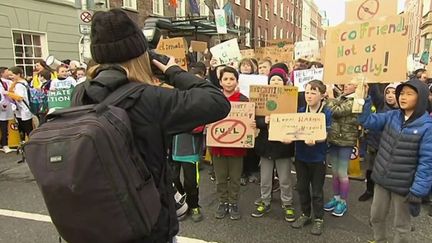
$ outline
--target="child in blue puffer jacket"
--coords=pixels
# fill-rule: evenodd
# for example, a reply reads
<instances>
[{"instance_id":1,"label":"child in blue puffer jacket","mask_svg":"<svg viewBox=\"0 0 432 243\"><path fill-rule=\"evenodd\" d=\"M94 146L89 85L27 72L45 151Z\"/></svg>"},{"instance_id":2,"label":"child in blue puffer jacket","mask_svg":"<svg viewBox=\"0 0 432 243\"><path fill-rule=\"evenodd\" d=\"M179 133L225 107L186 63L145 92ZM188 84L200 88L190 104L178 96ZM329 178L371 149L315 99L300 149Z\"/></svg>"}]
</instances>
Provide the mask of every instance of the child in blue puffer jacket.
<instances>
[{"instance_id":1,"label":"child in blue puffer jacket","mask_svg":"<svg viewBox=\"0 0 432 243\"><path fill-rule=\"evenodd\" d=\"M416 217L420 212L421 198L429 194L432 184L432 119L427 112L429 91L426 85L419 80L411 80L396 87L396 93L399 109L377 114L371 114L371 101L368 97L359 120L367 130L383 131L377 155L373 169L372 178L375 182L374 194L371 209L371 222L374 234L374 240L379 243L388 241L386 233L386 218L392 205L394 206L395 214L394 224L395 230L393 242L410 242L411 216Z\"/></svg>"}]
</instances>

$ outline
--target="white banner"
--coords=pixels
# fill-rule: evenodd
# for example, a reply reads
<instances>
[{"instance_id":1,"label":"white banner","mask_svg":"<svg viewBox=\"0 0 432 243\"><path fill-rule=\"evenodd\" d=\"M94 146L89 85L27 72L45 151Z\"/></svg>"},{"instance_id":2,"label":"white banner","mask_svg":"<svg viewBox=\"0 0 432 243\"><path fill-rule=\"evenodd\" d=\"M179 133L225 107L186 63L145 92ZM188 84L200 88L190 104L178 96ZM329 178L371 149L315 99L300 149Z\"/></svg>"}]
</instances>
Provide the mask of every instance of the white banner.
<instances>
[{"instance_id":1,"label":"white banner","mask_svg":"<svg viewBox=\"0 0 432 243\"><path fill-rule=\"evenodd\" d=\"M304 58L309 59L313 58L317 58L320 56L319 41L317 40L311 40L313 41L308 41L296 42L294 47L295 51L295 59Z\"/></svg>"}]
</instances>

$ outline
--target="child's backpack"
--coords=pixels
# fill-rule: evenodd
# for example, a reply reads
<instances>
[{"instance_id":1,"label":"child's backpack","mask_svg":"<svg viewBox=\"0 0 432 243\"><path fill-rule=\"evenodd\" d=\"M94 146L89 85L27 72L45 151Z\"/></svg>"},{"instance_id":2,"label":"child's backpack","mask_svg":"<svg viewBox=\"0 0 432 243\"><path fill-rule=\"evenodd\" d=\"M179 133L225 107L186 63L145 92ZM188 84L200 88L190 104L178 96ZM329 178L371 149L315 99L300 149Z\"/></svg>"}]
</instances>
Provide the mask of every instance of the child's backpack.
<instances>
[{"instance_id":1,"label":"child's backpack","mask_svg":"<svg viewBox=\"0 0 432 243\"><path fill-rule=\"evenodd\" d=\"M47 96L43 90L41 90L34 88L22 83L17 83L26 87L29 103L27 103L24 99L24 103L30 111L33 115L44 114L48 111L48 100Z\"/></svg>"},{"instance_id":2,"label":"child's backpack","mask_svg":"<svg viewBox=\"0 0 432 243\"><path fill-rule=\"evenodd\" d=\"M47 116L47 121L31 133L29 140L24 146L24 153L28 164L41 191L53 223L63 239L70 243L101 242L131 242L149 235L158 219L161 206L159 193L145 160L138 151L135 144L129 118L126 110L112 105L120 105L122 100L139 98L146 85L131 82L120 87L99 104L80 106L59 110Z\"/></svg>"}]
</instances>

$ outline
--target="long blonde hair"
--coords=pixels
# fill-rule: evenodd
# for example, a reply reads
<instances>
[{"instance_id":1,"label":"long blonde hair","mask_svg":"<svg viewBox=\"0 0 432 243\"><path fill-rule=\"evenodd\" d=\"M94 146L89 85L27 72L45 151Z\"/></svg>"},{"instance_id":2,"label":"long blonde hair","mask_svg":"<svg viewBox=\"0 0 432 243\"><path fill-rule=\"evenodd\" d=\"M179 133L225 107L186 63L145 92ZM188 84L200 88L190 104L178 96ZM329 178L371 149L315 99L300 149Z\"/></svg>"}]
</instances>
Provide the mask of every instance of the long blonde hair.
<instances>
[{"instance_id":1,"label":"long blonde hair","mask_svg":"<svg viewBox=\"0 0 432 243\"><path fill-rule=\"evenodd\" d=\"M154 81L155 79L151 70L150 61L147 51L143 53L143 54L133 59L120 63L116 64L120 66L126 71L127 77L130 81L137 82L154 85ZM97 64L88 69L88 75L91 79L95 78L96 74L96 70L101 66L101 64Z\"/></svg>"}]
</instances>

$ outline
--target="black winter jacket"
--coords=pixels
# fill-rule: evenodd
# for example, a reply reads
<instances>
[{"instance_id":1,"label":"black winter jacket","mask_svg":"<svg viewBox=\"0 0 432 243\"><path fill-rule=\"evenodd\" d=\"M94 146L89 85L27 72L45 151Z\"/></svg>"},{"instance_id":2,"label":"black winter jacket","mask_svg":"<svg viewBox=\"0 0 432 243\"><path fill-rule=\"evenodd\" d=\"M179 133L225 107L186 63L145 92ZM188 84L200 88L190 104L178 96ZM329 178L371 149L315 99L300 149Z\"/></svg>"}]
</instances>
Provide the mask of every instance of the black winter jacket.
<instances>
[{"instance_id":1,"label":"black winter jacket","mask_svg":"<svg viewBox=\"0 0 432 243\"><path fill-rule=\"evenodd\" d=\"M173 66L166 71L168 83L176 88L170 89L144 84L146 87L138 98L134 100L127 100L119 105L126 108L130 119L136 145L140 153L146 162L154 178L161 196L162 209L159 213L159 219L150 236L144 239L140 239L136 242L169 242L178 233L178 223L176 213L172 180L168 173L167 158L167 143L171 140L167 140L170 136L184 132L188 132L200 125L211 123L225 118L230 111L230 104L223 94L213 85L206 81L184 71L177 66ZM124 72L109 69L100 71L94 80L88 81L77 86L73 96L72 105L78 105L98 103L108 96L112 91L125 83L129 82Z\"/></svg>"}]
</instances>

